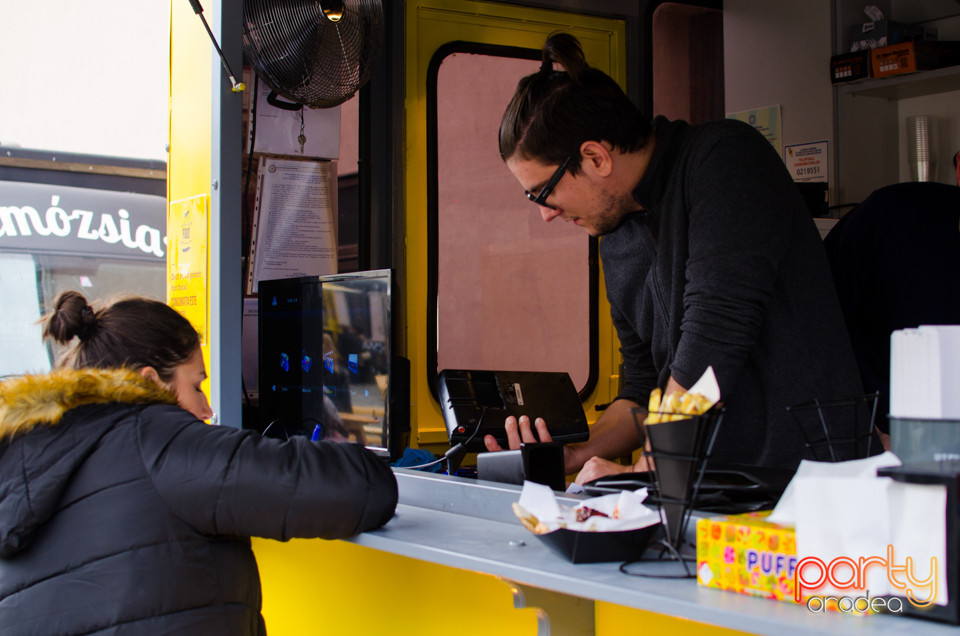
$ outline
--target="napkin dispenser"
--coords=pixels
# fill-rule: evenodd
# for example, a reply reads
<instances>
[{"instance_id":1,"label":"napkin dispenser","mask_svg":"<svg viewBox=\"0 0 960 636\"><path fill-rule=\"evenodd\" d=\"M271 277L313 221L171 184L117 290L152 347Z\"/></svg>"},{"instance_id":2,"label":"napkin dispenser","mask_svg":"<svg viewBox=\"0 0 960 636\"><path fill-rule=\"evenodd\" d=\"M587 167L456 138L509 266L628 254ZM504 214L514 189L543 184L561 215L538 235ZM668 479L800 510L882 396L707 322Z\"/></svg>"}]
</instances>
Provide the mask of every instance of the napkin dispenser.
<instances>
[{"instance_id":1,"label":"napkin dispenser","mask_svg":"<svg viewBox=\"0 0 960 636\"><path fill-rule=\"evenodd\" d=\"M960 624L960 565L960 500L957 495L960 491L960 460L941 461L916 463L877 469L877 476L889 477L898 482L907 483L945 486L947 495L946 512L946 576L948 601L946 605L933 604L925 608L919 608L903 599L903 614L944 622L956 625Z\"/></svg>"}]
</instances>

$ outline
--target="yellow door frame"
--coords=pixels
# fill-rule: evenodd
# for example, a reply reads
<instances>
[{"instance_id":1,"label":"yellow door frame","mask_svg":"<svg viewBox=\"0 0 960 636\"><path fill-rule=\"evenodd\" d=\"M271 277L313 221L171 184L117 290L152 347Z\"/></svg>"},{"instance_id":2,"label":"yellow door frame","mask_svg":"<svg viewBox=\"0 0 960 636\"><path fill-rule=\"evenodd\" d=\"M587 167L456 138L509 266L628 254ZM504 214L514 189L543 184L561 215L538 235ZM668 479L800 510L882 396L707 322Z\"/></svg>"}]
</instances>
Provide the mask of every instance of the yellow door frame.
<instances>
[{"instance_id":1,"label":"yellow door frame","mask_svg":"<svg viewBox=\"0 0 960 636\"><path fill-rule=\"evenodd\" d=\"M210 36L188 1L170 0L169 117L169 152L167 166L167 302L190 320L201 336L201 345L209 378L202 386L222 424L241 427L242 409L240 344L242 283L240 263L241 226L240 217L241 93L232 91ZM211 0L203 11L210 28L235 68L240 68L240 28L243 3L239 0Z\"/></svg>"},{"instance_id":2,"label":"yellow door frame","mask_svg":"<svg viewBox=\"0 0 960 636\"><path fill-rule=\"evenodd\" d=\"M412 439L418 446L446 443L448 439L439 405L434 399L427 377L436 371L427 369L426 348L437 344L427 342L427 283L428 278L427 99L428 68L435 52L444 45L456 41L540 50L547 36L555 30L565 30L577 36L591 65L611 75L624 88L626 84L626 24L622 20L496 3L461 0L417 0L406 3L405 22L404 134L405 284L405 334L406 350L411 363L410 384ZM584 404L589 420L597 419L593 405L609 402L616 395L619 358L618 343L610 317L601 274L599 281L598 334L598 383Z\"/></svg>"}]
</instances>

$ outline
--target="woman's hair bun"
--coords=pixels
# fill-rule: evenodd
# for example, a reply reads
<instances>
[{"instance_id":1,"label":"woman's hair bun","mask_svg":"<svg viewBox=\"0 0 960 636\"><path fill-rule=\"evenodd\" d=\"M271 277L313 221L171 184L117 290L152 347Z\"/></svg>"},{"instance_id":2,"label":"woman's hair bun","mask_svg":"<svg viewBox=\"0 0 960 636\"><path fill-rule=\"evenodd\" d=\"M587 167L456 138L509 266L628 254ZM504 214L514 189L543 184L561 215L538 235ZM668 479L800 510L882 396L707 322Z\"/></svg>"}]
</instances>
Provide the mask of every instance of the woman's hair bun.
<instances>
[{"instance_id":1,"label":"woman's hair bun","mask_svg":"<svg viewBox=\"0 0 960 636\"><path fill-rule=\"evenodd\" d=\"M97 318L95 312L82 294L74 291L65 291L58 295L54 302L54 311L47 316L44 327L44 336L49 337L60 343L66 344L76 337L82 340L86 339L96 327Z\"/></svg>"}]
</instances>

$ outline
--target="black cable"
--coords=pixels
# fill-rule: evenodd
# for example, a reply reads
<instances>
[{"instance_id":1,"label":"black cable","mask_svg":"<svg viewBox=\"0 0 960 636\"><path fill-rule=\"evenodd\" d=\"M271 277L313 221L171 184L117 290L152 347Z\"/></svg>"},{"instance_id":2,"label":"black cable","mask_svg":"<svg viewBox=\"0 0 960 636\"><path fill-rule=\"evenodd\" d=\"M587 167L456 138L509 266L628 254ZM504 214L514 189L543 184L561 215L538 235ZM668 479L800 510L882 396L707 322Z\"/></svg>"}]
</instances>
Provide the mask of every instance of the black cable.
<instances>
[{"instance_id":1,"label":"black cable","mask_svg":"<svg viewBox=\"0 0 960 636\"><path fill-rule=\"evenodd\" d=\"M248 394L248 392L245 386L245 382L241 372L241 387L244 399L245 404L248 408L252 408L252 403Z\"/></svg>"},{"instance_id":2,"label":"black cable","mask_svg":"<svg viewBox=\"0 0 960 636\"><path fill-rule=\"evenodd\" d=\"M253 240L251 222L252 217L248 204L248 195L255 143L258 84L259 78L255 73L254 78L254 89L251 101L250 126L250 143L247 166L241 204L242 215L244 224L243 231L248 233L247 243L245 247L249 258L249 249L250 241ZM242 391L246 405L252 409L252 403L241 374ZM241 341L243 330L241 322ZM249 261L247 267L253 266Z\"/></svg>"},{"instance_id":3,"label":"black cable","mask_svg":"<svg viewBox=\"0 0 960 636\"><path fill-rule=\"evenodd\" d=\"M276 418L269 423L260 434L261 437L265 437L270 428L277 422L281 421L281 418ZM289 436L285 428L281 428L282 433L283 432L285 440L289 440Z\"/></svg>"},{"instance_id":4,"label":"black cable","mask_svg":"<svg viewBox=\"0 0 960 636\"><path fill-rule=\"evenodd\" d=\"M251 175L253 168L253 161L256 133L257 98L258 90L259 76L254 74L254 86L253 97L251 101L250 124L250 142L247 166L243 191L241 206L243 213L243 221L244 225L243 230L247 235L247 240L245 246L248 258L250 253L250 244L255 238L252 234L252 219L253 215L248 205L249 197L249 190ZM252 262L247 264L252 267Z\"/></svg>"},{"instance_id":5,"label":"black cable","mask_svg":"<svg viewBox=\"0 0 960 636\"><path fill-rule=\"evenodd\" d=\"M246 202L246 197L249 191L250 171L255 146L256 128L257 103L259 76L254 72L254 86L253 95L251 99L250 130L250 144L249 148L247 172L244 188L244 205Z\"/></svg>"},{"instance_id":6,"label":"black cable","mask_svg":"<svg viewBox=\"0 0 960 636\"><path fill-rule=\"evenodd\" d=\"M487 411L487 407L485 405L482 410L476 426L470 436L463 442L457 444L446 451L443 456L433 461L424 464L412 466L402 467L403 468L418 470L436 465L445 461L449 462L451 458L455 456L465 454L465 446L470 443L479 431L484 417ZM448 473L449 471L449 463L448 464Z\"/></svg>"},{"instance_id":7,"label":"black cable","mask_svg":"<svg viewBox=\"0 0 960 636\"><path fill-rule=\"evenodd\" d=\"M407 469L419 470L433 466L445 461L449 461L450 457L461 452L463 449L464 443L459 443L445 452L443 456L433 461L423 464L406 467L402 467Z\"/></svg>"}]
</instances>

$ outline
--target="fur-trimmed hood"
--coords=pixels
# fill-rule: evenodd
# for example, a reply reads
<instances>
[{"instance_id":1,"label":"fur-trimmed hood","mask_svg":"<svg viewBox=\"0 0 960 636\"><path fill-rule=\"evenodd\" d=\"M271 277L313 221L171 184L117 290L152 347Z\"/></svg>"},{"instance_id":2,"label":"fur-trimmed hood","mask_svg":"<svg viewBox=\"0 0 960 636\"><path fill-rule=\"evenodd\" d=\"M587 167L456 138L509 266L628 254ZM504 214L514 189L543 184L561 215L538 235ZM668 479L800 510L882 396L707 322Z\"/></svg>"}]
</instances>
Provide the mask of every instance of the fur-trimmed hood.
<instances>
[{"instance_id":1,"label":"fur-trimmed hood","mask_svg":"<svg viewBox=\"0 0 960 636\"><path fill-rule=\"evenodd\" d=\"M58 424L64 413L79 406L115 402L130 404L177 404L175 394L130 369L86 369L59 369L47 374L22 376L0 383L0 440L26 432L41 424L54 425Z\"/></svg>"},{"instance_id":2,"label":"fur-trimmed hood","mask_svg":"<svg viewBox=\"0 0 960 636\"><path fill-rule=\"evenodd\" d=\"M0 558L10 558L28 546L38 530L56 510L63 491L105 433L120 420L135 412L140 405L177 404L174 394L130 369L62 369L43 375L23 376L0 383Z\"/></svg>"}]
</instances>

